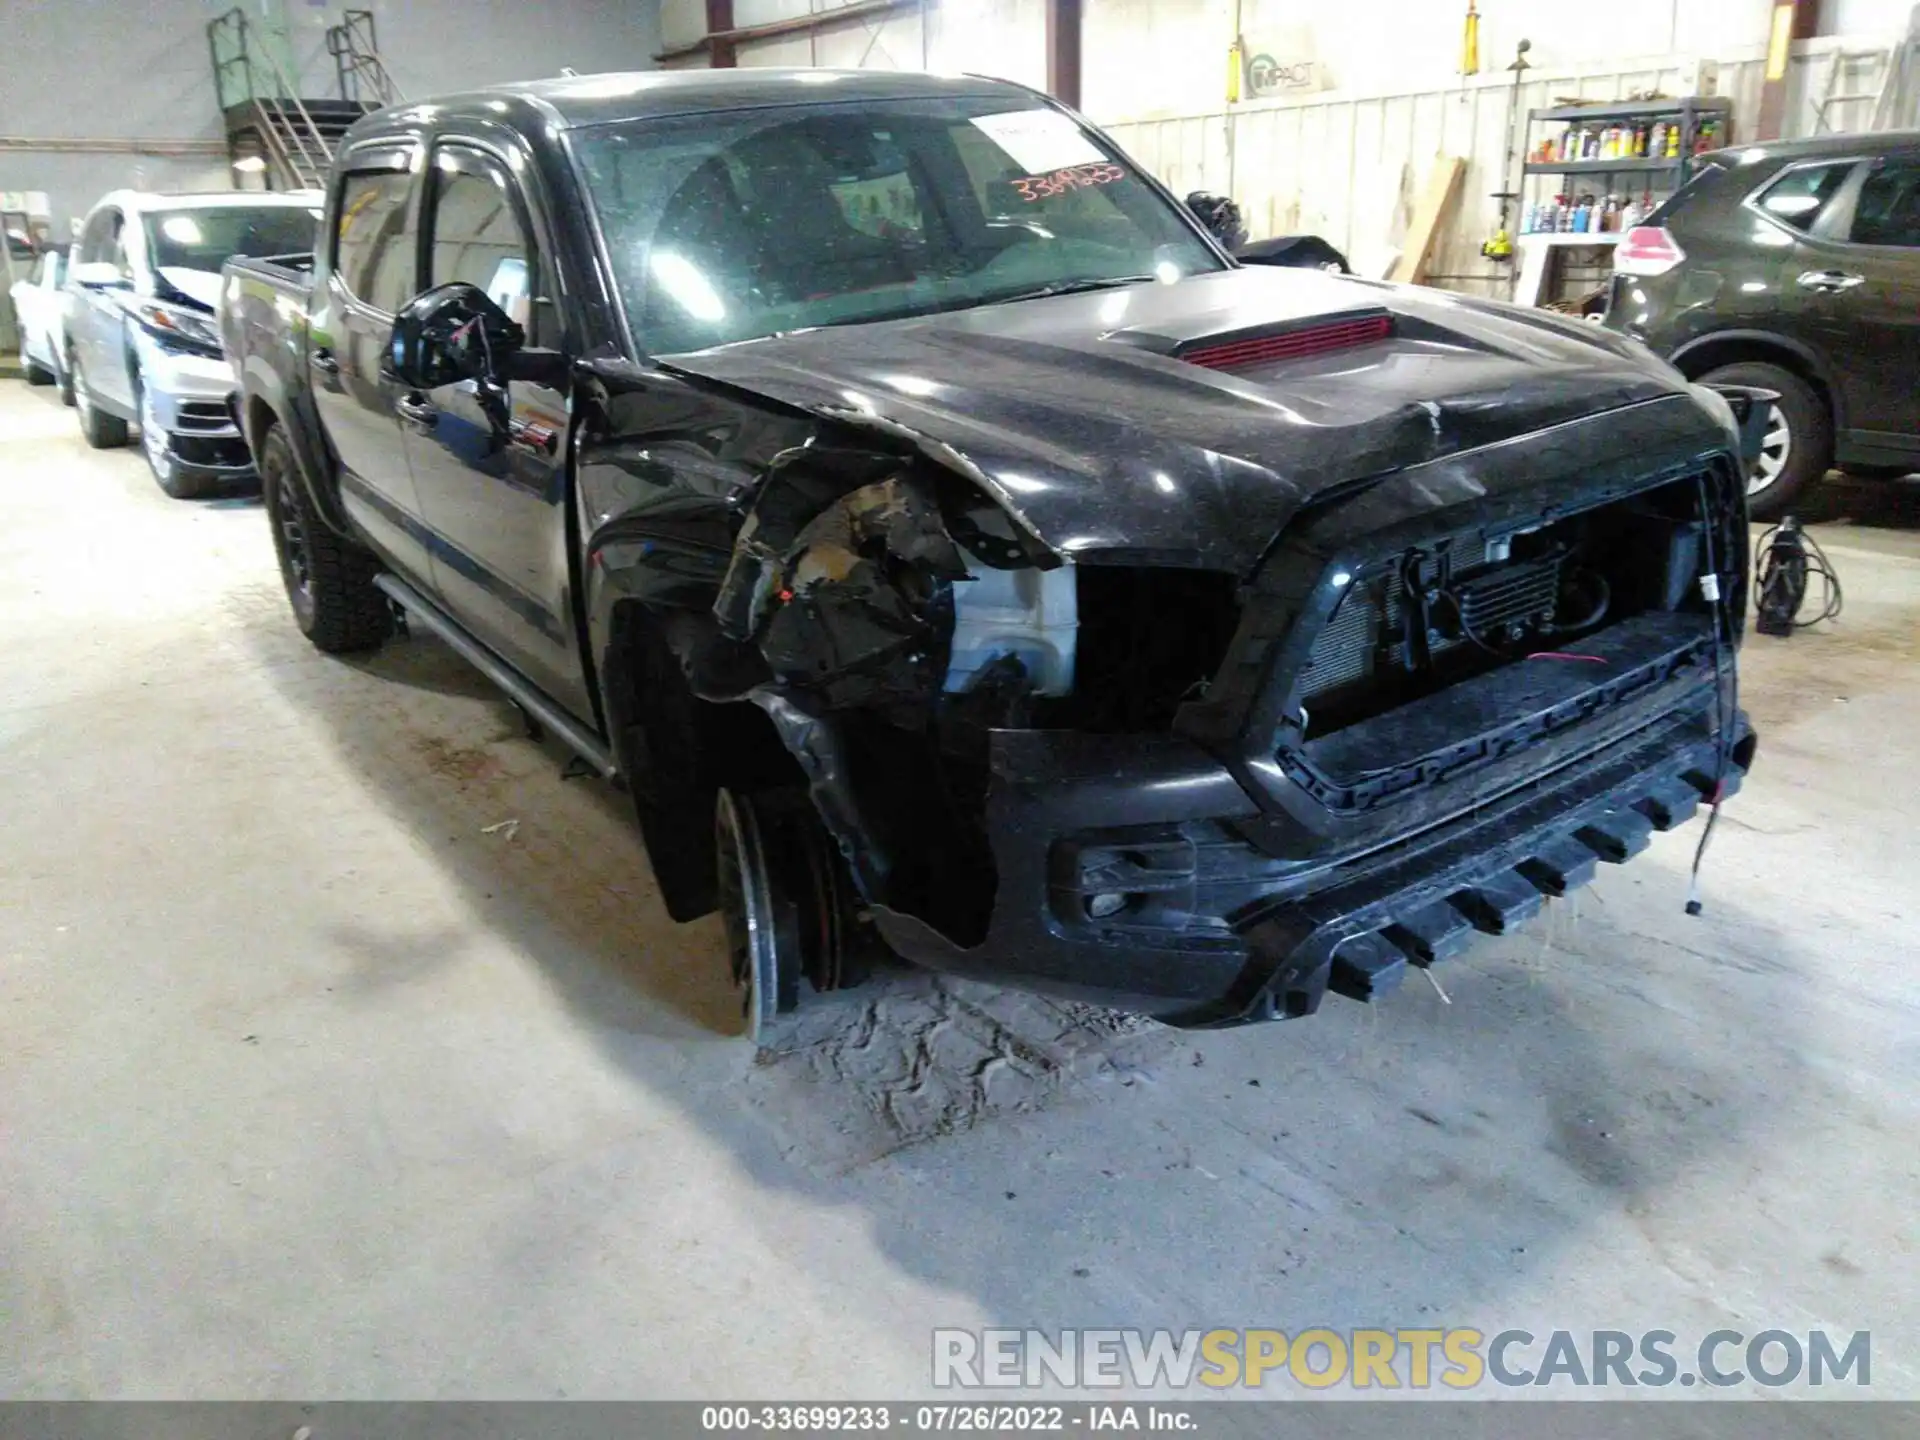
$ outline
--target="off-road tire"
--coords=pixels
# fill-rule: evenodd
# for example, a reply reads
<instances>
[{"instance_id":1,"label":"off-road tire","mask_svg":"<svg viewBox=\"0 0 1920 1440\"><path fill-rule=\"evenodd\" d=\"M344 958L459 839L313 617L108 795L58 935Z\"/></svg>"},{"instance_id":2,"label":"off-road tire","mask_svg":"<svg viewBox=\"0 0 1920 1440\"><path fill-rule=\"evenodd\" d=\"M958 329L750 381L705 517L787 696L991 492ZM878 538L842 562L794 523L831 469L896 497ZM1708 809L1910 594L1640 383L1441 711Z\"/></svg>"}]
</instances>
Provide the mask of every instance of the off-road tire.
<instances>
[{"instance_id":1,"label":"off-road tire","mask_svg":"<svg viewBox=\"0 0 1920 1440\"><path fill-rule=\"evenodd\" d=\"M88 390L83 372L76 363L73 380L80 431L87 445L94 449L124 448L129 442L129 426L127 421L100 409Z\"/></svg>"},{"instance_id":2,"label":"off-road tire","mask_svg":"<svg viewBox=\"0 0 1920 1440\"><path fill-rule=\"evenodd\" d=\"M1748 504L1752 518L1769 522L1786 513L1808 486L1822 478L1831 466L1833 455L1833 421L1826 402L1808 382L1787 369L1763 362L1742 362L1714 369L1698 378L1702 384L1722 383L1757 387L1778 393L1774 408L1785 422L1789 445L1778 475L1762 489L1748 489Z\"/></svg>"},{"instance_id":3,"label":"off-road tire","mask_svg":"<svg viewBox=\"0 0 1920 1440\"><path fill-rule=\"evenodd\" d=\"M390 601L372 582L380 569L376 558L314 515L284 430L276 423L265 432L257 459L263 495L283 580L298 627L316 648L332 655L376 649L392 633L394 622Z\"/></svg>"}]
</instances>

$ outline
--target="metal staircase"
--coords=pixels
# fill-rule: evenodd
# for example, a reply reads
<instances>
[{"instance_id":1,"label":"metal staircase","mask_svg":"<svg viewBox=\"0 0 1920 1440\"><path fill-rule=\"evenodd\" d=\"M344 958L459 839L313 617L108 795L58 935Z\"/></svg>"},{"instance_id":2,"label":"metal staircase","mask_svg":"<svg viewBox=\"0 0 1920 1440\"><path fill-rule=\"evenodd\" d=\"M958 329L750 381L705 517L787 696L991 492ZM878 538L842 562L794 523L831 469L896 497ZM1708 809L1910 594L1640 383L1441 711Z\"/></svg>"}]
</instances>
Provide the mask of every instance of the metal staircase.
<instances>
[{"instance_id":1,"label":"metal staircase","mask_svg":"<svg viewBox=\"0 0 1920 1440\"><path fill-rule=\"evenodd\" d=\"M374 13L367 10L345 10L342 21L326 30L327 51L335 60L340 99L347 101L363 102L370 108L381 108L395 104L404 98L387 70L379 53Z\"/></svg>"},{"instance_id":2,"label":"metal staircase","mask_svg":"<svg viewBox=\"0 0 1920 1440\"><path fill-rule=\"evenodd\" d=\"M217 97L223 115L236 184L274 189L315 189L323 187L335 147L348 128L365 114L402 98L378 53L372 12L348 10L342 22L326 30L327 53L334 59L339 93L336 97L301 97L290 67L239 6L209 22L207 29Z\"/></svg>"}]
</instances>

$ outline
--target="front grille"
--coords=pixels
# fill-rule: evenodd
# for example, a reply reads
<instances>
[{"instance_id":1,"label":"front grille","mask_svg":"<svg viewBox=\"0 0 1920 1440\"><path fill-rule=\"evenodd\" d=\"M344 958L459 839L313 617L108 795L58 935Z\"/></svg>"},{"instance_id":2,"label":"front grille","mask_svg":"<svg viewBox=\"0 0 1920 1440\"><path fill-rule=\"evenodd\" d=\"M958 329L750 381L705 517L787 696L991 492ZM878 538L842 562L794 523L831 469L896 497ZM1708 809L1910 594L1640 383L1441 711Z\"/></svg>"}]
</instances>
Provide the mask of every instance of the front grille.
<instances>
[{"instance_id":1,"label":"front grille","mask_svg":"<svg viewBox=\"0 0 1920 1440\"><path fill-rule=\"evenodd\" d=\"M226 405L219 402L183 401L176 408L176 430L185 432L211 433L231 430L235 423Z\"/></svg>"}]
</instances>

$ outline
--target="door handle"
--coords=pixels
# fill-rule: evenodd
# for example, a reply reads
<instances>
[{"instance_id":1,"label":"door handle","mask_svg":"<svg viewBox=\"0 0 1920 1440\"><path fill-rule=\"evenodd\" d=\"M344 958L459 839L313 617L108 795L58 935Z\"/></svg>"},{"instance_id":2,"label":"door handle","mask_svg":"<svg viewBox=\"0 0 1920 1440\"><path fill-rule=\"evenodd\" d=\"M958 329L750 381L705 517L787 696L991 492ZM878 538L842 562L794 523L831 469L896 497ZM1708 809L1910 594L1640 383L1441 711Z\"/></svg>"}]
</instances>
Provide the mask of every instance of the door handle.
<instances>
[{"instance_id":1,"label":"door handle","mask_svg":"<svg viewBox=\"0 0 1920 1440\"><path fill-rule=\"evenodd\" d=\"M337 377L341 371L341 364L329 349L320 348L313 351L310 357L312 367L329 377Z\"/></svg>"},{"instance_id":2,"label":"door handle","mask_svg":"<svg viewBox=\"0 0 1920 1440\"><path fill-rule=\"evenodd\" d=\"M402 422L424 430L434 429L439 417L439 411L431 402L422 397L410 395L401 398L395 402L395 412Z\"/></svg>"},{"instance_id":3,"label":"door handle","mask_svg":"<svg viewBox=\"0 0 1920 1440\"><path fill-rule=\"evenodd\" d=\"M1836 270L1805 271L1797 278L1797 283L1801 288L1827 293L1839 293L1864 284L1865 277L1854 273Z\"/></svg>"}]
</instances>

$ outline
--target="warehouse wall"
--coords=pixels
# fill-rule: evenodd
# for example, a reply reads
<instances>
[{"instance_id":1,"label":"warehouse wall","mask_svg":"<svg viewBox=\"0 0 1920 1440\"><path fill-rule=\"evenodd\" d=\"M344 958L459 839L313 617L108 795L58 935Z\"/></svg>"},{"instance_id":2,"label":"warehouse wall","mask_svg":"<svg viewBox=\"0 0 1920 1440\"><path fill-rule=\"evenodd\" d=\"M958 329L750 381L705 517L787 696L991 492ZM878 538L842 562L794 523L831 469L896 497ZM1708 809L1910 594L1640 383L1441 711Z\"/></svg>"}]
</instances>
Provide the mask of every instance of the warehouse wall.
<instances>
[{"instance_id":1,"label":"warehouse wall","mask_svg":"<svg viewBox=\"0 0 1920 1440\"><path fill-rule=\"evenodd\" d=\"M832 25L817 32L752 42L739 47L737 59L741 66L817 66L829 68L927 69L938 72L991 74L1038 86L1045 82L1044 8L1041 0L925 0L922 4ZM840 9L841 0L734 0L735 26L743 28ZM662 0L660 18L663 44L670 48L687 44L705 34L705 0ZM680 60L682 66L705 66L704 55Z\"/></svg>"},{"instance_id":2,"label":"warehouse wall","mask_svg":"<svg viewBox=\"0 0 1920 1440\"><path fill-rule=\"evenodd\" d=\"M1237 7L1248 53L1271 55L1299 85L1291 94L1377 95L1441 87L1459 73L1466 0L1344 0L1326 5L1289 0L1192 0L1086 0L1086 110L1101 120L1187 113L1226 101L1227 55ZM1596 6L1550 0L1480 0L1482 73L1498 74L1512 61L1519 39L1531 41L1530 61L1543 72L1616 64L1657 56L1715 55L1766 40L1769 0L1603 0ZM1903 29L1913 0L1828 0L1826 31L1889 38Z\"/></svg>"},{"instance_id":3,"label":"warehouse wall","mask_svg":"<svg viewBox=\"0 0 1920 1440\"><path fill-rule=\"evenodd\" d=\"M213 89L205 24L233 6L233 0L0 0L0 189L49 191L58 229L112 187L223 188L228 182L223 133ZM383 51L402 90L414 95L556 73L567 64L583 71L648 68L659 45L657 0L355 0L354 8L374 10ZM281 5L311 94L333 94L333 64L324 54L322 33L344 7L297 0L264 0ZM76 154L20 147L50 137L107 142L103 152ZM263 0L248 0L246 8L257 16Z\"/></svg>"},{"instance_id":4,"label":"warehouse wall","mask_svg":"<svg viewBox=\"0 0 1920 1440\"><path fill-rule=\"evenodd\" d=\"M1466 0L1345 0L1329 5L1296 0L1084 0L1084 109L1101 121L1190 114L1225 103L1228 49L1237 19L1250 54L1269 55L1288 72L1296 99L1324 93L1370 96L1441 88L1458 77ZM1546 0L1480 0L1482 72L1500 75L1522 37L1531 41L1530 59L1540 72L1645 62L1647 57L1712 56L1765 43L1769 0L1603 0L1597 7ZM741 45L739 64L911 68L992 73L1037 84L1045 80L1042 0L925 0L925 4L843 23L820 32ZM1883 42L1904 29L1914 0L1826 0L1824 30ZM839 9L844 0L734 0L735 25L744 27ZM661 27L666 46L684 45L705 33L705 0L662 0Z\"/></svg>"}]
</instances>

